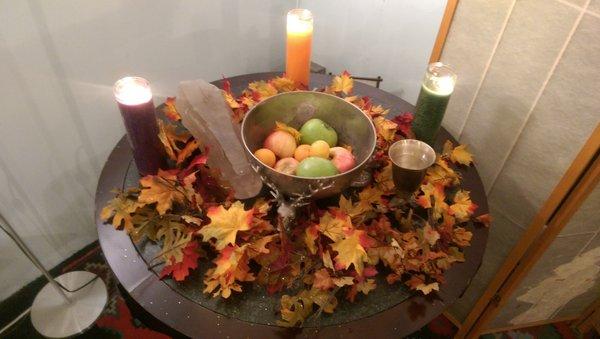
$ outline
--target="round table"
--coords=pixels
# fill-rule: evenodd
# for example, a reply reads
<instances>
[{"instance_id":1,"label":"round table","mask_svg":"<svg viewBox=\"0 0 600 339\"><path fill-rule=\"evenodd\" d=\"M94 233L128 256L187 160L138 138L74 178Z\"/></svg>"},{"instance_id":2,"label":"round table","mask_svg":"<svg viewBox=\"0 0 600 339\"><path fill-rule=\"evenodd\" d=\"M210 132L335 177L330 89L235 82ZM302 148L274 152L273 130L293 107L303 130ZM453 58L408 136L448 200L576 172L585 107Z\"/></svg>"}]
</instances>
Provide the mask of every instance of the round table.
<instances>
[{"instance_id":1,"label":"round table","mask_svg":"<svg viewBox=\"0 0 600 339\"><path fill-rule=\"evenodd\" d=\"M405 336L423 327L461 296L480 266L488 236L488 228L472 225L467 227L473 234L472 244L464 250L466 261L452 266L445 274L446 282L442 284L439 292L428 296L414 293L399 303L380 312L358 320L320 327L285 328L274 325L246 321L222 315L188 297L166 282L159 279L156 272L148 268L147 262L125 232L116 230L110 225L104 224L99 217L100 210L115 195L110 191L115 188L125 188L131 185L131 173L137 174L133 161L131 149L124 136L112 151L101 173L95 197L97 226L100 244L107 261L118 280L133 301L167 326L186 336L208 338L275 338L288 337L357 338L369 336L384 338ZM372 97L373 102L390 109L389 117L403 112L414 111L414 107L400 98L381 90L355 81L354 94ZM474 166L460 169L463 180L463 188L471 192L472 199L478 206L477 215L488 213L487 201L481 180ZM251 81L266 80L275 77L281 73L257 73L230 78L232 91L238 95ZM311 74L311 87L323 87L331 81L330 75ZM437 140L436 149L441 149L441 143L448 139L455 141L443 128ZM222 80L212 83L222 88ZM200 291L204 289L201 285L195 287ZM368 297L360 302L369 302Z\"/></svg>"}]
</instances>

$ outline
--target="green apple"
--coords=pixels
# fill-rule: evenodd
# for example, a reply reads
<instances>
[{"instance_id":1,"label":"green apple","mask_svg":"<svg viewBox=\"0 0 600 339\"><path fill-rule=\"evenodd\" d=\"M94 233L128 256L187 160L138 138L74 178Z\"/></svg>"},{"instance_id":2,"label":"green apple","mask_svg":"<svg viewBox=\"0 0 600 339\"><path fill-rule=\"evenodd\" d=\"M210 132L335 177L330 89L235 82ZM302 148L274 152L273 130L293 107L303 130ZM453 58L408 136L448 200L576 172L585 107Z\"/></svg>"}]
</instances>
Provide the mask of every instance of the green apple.
<instances>
[{"instance_id":1,"label":"green apple","mask_svg":"<svg viewBox=\"0 0 600 339\"><path fill-rule=\"evenodd\" d=\"M325 177L334 175L339 174L339 172L332 162L326 159L318 157L308 157L299 163L296 169L296 175L302 177Z\"/></svg>"},{"instance_id":2,"label":"green apple","mask_svg":"<svg viewBox=\"0 0 600 339\"><path fill-rule=\"evenodd\" d=\"M327 142L330 147L336 147L338 140L338 136L336 131L329 125L323 121L319 119L314 118L309 120L303 124L300 130L301 136L301 144L311 144L319 140L323 140Z\"/></svg>"}]
</instances>

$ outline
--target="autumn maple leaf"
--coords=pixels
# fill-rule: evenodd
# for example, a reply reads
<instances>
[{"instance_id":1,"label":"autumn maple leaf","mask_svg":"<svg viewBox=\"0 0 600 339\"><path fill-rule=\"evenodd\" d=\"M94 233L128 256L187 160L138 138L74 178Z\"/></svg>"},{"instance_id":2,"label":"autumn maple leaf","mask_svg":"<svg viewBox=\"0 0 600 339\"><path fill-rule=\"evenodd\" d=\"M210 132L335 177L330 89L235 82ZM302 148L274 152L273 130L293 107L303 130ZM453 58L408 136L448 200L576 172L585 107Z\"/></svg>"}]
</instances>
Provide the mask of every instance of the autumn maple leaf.
<instances>
[{"instance_id":1,"label":"autumn maple leaf","mask_svg":"<svg viewBox=\"0 0 600 339\"><path fill-rule=\"evenodd\" d=\"M412 122L414 118L414 115L410 112L406 112L401 114L399 114L391 120L397 124L397 131L399 131L403 136L408 138L413 136L414 135L412 131Z\"/></svg>"},{"instance_id":2,"label":"autumn maple leaf","mask_svg":"<svg viewBox=\"0 0 600 339\"><path fill-rule=\"evenodd\" d=\"M138 200L141 204L149 204L156 203L156 210L162 215L172 208L174 202L184 202L185 196L183 193L177 186L177 176L171 172L159 169L158 174L156 175L148 175L139 180L142 187Z\"/></svg>"},{"instance_id":3,"label":"autumn maple leaf","mask_svg":"<svg viewBox=\"0 0 600 339\"><path fill-rule=\"evenodd\" d=\"M450 159L452 162L468 166L473 162L473 157L471 153L467 151L467 145L460 145L454 148L451 141L447 140L443 147L443 150L442 154Z\"/></svg>"},{"instance_id":4,"label":"autumn maple leaf","mask_svg":"<svg viewBox=\"0 0 600 339\"><path fill-rule=\"evenodd\" d=\"M435 164L429 168L426 173L425 180L430 183L440 184L447 187L458 184L460 181L459 175L451 168L450 168L445 160L440 157L437 158Z\"/></svg>"},{"instance_id":5,"label":"autumn maple leaf","mask_svg":"<svg viewBox=\"0 0 600 339\"><path fill-rule=\"evenodd\" d=\"M183 254L183 259L179 262L173 264L169 264L165 265L160 274L160 279L170 275L177 281L183 281L189 275L189 271L197 268L200 255L197 250L199 244L195 241L192 241L182 250ZM176 261L173 257L172 262Z\"/></svg>"},{"instance_id":6,"label":"autumn maple leaf","mask_svg":"<svg viewBox=\"0 0 600 339\"><path fill-rule=\"evenodd\" d=\"M390 142L394 140L398 125L394 122L381 116L376 116L373 120L378 135L386 141Z\"/></svg>"},{"instance_id":7,"label":"autumn maple leaf","mask_svg":"<svg viewBox=\"0 0 600 339\"><path fill-rule=\"evenodd\" d=\"M454 216L459 222L467 221L477 208L478 206L471 201L470 196L468 191L460 190L454 195L454 203L450 206L448 211L450 215Z\"/></svg>"},{"instance_id":8,"label":"autumn maple leaf","mask_svg":"<svg viewBox=\"0 0 600 339\"><path fill-rule=\"evenodd\" d=\"M191 134L188 132L184 132L178 133L175 126L172 124L166 123L159 119L157 120L159 129L159 133L158 135L159 139L163 145L166 152L170 159L177 160L177 154L181 151L177 143L186 143L191 138Z\"/></svg>"},{"instance_id":9,"label":"autumn maple leaf","mask_svg":"<svg viewBox=\"0 0 600 339\"><path fill-rule=\"evenodd\" d=\"M271 80L270 83L271 84L275 87L277 91L282 92L286 92L293 91L297 89L297 87L293 80L290 79L284 76L282 77L277 77Z\"/></svg>"},{"instance_id":10,"label":"autumn maple leaf","mask_svg":"<svg viewBox=\"0 0 600 339\"><path fill-rule=\"evenodd\" d=\"M318 288L324 290L328 290L334 287L335 285L333 280L329 273L329 272L326 268L322 268L314 272L313 288Z\"/></svg>"},{"instance_id":11,"label":"autumn maple leaf","mask_svg":"<svg viewBox=\"0 0 600 339\"><path fill-rule=\"evenodd\" d=\"M204 280L205 286L204 293L213 293L213 298L220 295L224 298L228 298L232 291L242 292L241 285L237 282L250 281L256 280L254 276L250 271L248 264L248 257L245 252L246 250L246 245L241 247L228 245L221 251L219 256L214 261L216 266L208 270Z\"/></svg>"},{"instance_id":12,"label":"autumn maple leaf","mask_svg":"<svg viewBox=\"0 0 600 339\"><path fill-rule=\"evenodd\" d=\"M277 89L270 83L263 81L256 81L249 84L248 87L252 92L258 93L260 99L265 99L278 93Z\"/></svg>"},{"instance_id":13,"label":"autumn maple leaf","mask_svg":"<svg viewBox=\"0 0 600 339\"><path fill-rule=\"evenodd\" d=\"M389 193L393 191L395 187L393 180L392 173L392 164L390 160L383 168L382 170L374 174L374 178L378 188L385 193Z\"/></svg>"},{"instance_id":14,"label":"autumn maple leaf","mask_svg":"<svg viewBox=\"0 0 600 339\"><path fill-rule=\"evenodd\" d=\"M461 247L469 246L473 235L472 232L468 231L462 227L458 227L453 230L452 239L455 244Z\"/></svg>"},{"instance_id":15,"label":"autumn maple leaf","mask_svg":"<svg viewBox=\"0 0 600 339\"><path fill-rule=\"evenodd\" d=\"M334 77L329 87L330 90L334 92L341 92L347 95L351 93L353 88L353 80L349 72L345 71L340 75Z\"/></svg>"},{"instance_id":16,"label":"autumn maple leaf","mask_svg":"<svg viewBox=\"0 0 600 339\"><path fill-rule=\"evenodd\" d=\"M235 201L227 211L221 204L217 207L213 207L208 210L207 215L211 220L209 224L203 227L198 233L202 235L204 240L207 241L212 238L216 239L215 246L216 250L222 250L226 245L235 245L236 236L238 231L244 231L250 229L253 216L253 210L244 211L244 205L239 201Z\"/></svg>"},{"instance_id":17,"label":"autumn maple leaf","mask_svg":"<svg viewBox=\"0 0 600 339\"><path fill-rule=\"evenodd\" d=\"M339 211L331 213L328 211L321 217L317 228L320 232L335 242L343 238L344 236L344 230L352 228L352 224L349 216Z\"/></svg>"},{"instance_id":18,"label":"autumn maple leaf","mask_svg":"<svg viewBox=\"0 0 600 339\"><path fill-rule=\"evenodd\" d=\"M476 221L483 224L485 227L489 227L491 223L492 219L490 214L488 213L484 214L483 214L475 218Z\"/></svg>"},{"instance_id":19,"label":"autumn maple leaf","mask_svg":"<svg viewBox=\"0 0 600 339\"><path fill-rule=\"evenodd\" d=\"M363 262L368 262L368 256L365 248L373 247L374 240L369 237L365 231L359 230L351 230L346 234L344 239L339 240L331 245L332 249L339 254L335 257L335 269L348 269L352 264L356 270L360 275L362 272L364 267Z\"/></svg>"},{"instance_id":20,"label":"autumn maple leaf","mask_svg":"<svg viewBox=\"0 0 600 339\"><path fill-rule=\"evenodd\" d=\"M416 203L422 207L428 209L434 207L433 213L433 217L435 220L440 219L444 212L448 210L448 206L445 200L445 194L443 184L436 184L428 183L421 186L420 190L425 194L417 197ZM432 197L433 199L433 205L432 202Z\"/></svg>"}]
</instances>

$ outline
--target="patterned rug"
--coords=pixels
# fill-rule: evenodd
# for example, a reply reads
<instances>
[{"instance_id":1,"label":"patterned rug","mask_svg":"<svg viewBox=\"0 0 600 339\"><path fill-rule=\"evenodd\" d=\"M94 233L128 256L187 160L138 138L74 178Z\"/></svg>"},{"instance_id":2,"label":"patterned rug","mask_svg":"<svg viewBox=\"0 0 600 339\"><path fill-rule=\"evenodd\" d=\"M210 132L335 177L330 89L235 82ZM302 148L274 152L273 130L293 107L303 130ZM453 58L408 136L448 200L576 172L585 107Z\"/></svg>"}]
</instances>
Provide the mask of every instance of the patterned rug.
<instances>
[{"instance_id":1,"label":"patterned rug","mask_svg":"<svg viewBox=\"0 0 600 339\"><path fill-rule=\"evenodd\" d=\"M99 275L107 285L109 296L107 305L95 326L76 338L132 338L157 339L170 338L178 335L165 328L154 319L146 318L139 309L133 313L144 319L139 319L133 316L126 299L122 295L115 278L105 260L100 247L96 244L91 249L69 262L61 269L62 273L75 270L86 270ZM507 332L483 335L485 339L534 338L579 338L566 323L554 324L522 329ZM407 338L452 338L457 329L446 317L441 315L420 330ZM43 338L32 326L29 316L25 316L4 333L0 337L5 338ZM587 334L582 338L600 338L595 331Z\"/></svg>"}]
</instances>

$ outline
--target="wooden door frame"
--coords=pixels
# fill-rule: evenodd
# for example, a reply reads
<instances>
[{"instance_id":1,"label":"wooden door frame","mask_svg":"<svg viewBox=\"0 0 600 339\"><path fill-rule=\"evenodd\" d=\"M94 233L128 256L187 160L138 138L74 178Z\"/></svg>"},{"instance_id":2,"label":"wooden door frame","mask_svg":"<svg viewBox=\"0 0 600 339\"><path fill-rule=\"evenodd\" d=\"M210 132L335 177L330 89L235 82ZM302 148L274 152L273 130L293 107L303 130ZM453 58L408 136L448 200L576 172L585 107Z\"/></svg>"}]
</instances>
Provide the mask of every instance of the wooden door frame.
<instances>
[{"instance_id":1,"label":"wooden door frame","mask_svg":"<svg viewBox=\"0 0 600 339\"><path fill-rule=\"evenodd\" d=\"M478 300L459 329L456 338L475 338L484 332L485 328L505 304L516 288L571 218L585 199L589 195L600 179L600 124L598 124L586 143L565 173L516 245L509 254L482 295Z\"/></svg>"},{"instance_id":2,"label":"wooden door frame","mask_svg":"<svg viewBox=\"0 0 600 339\"><path fill-rule=\"evenodd\" d=\"M445 44L448 33L453 20L457 5L459 0L447 0L447 2L440 26L430 57L429 63L435 62L440 60L443 48Z\"/></svg>"}]
</instances>

